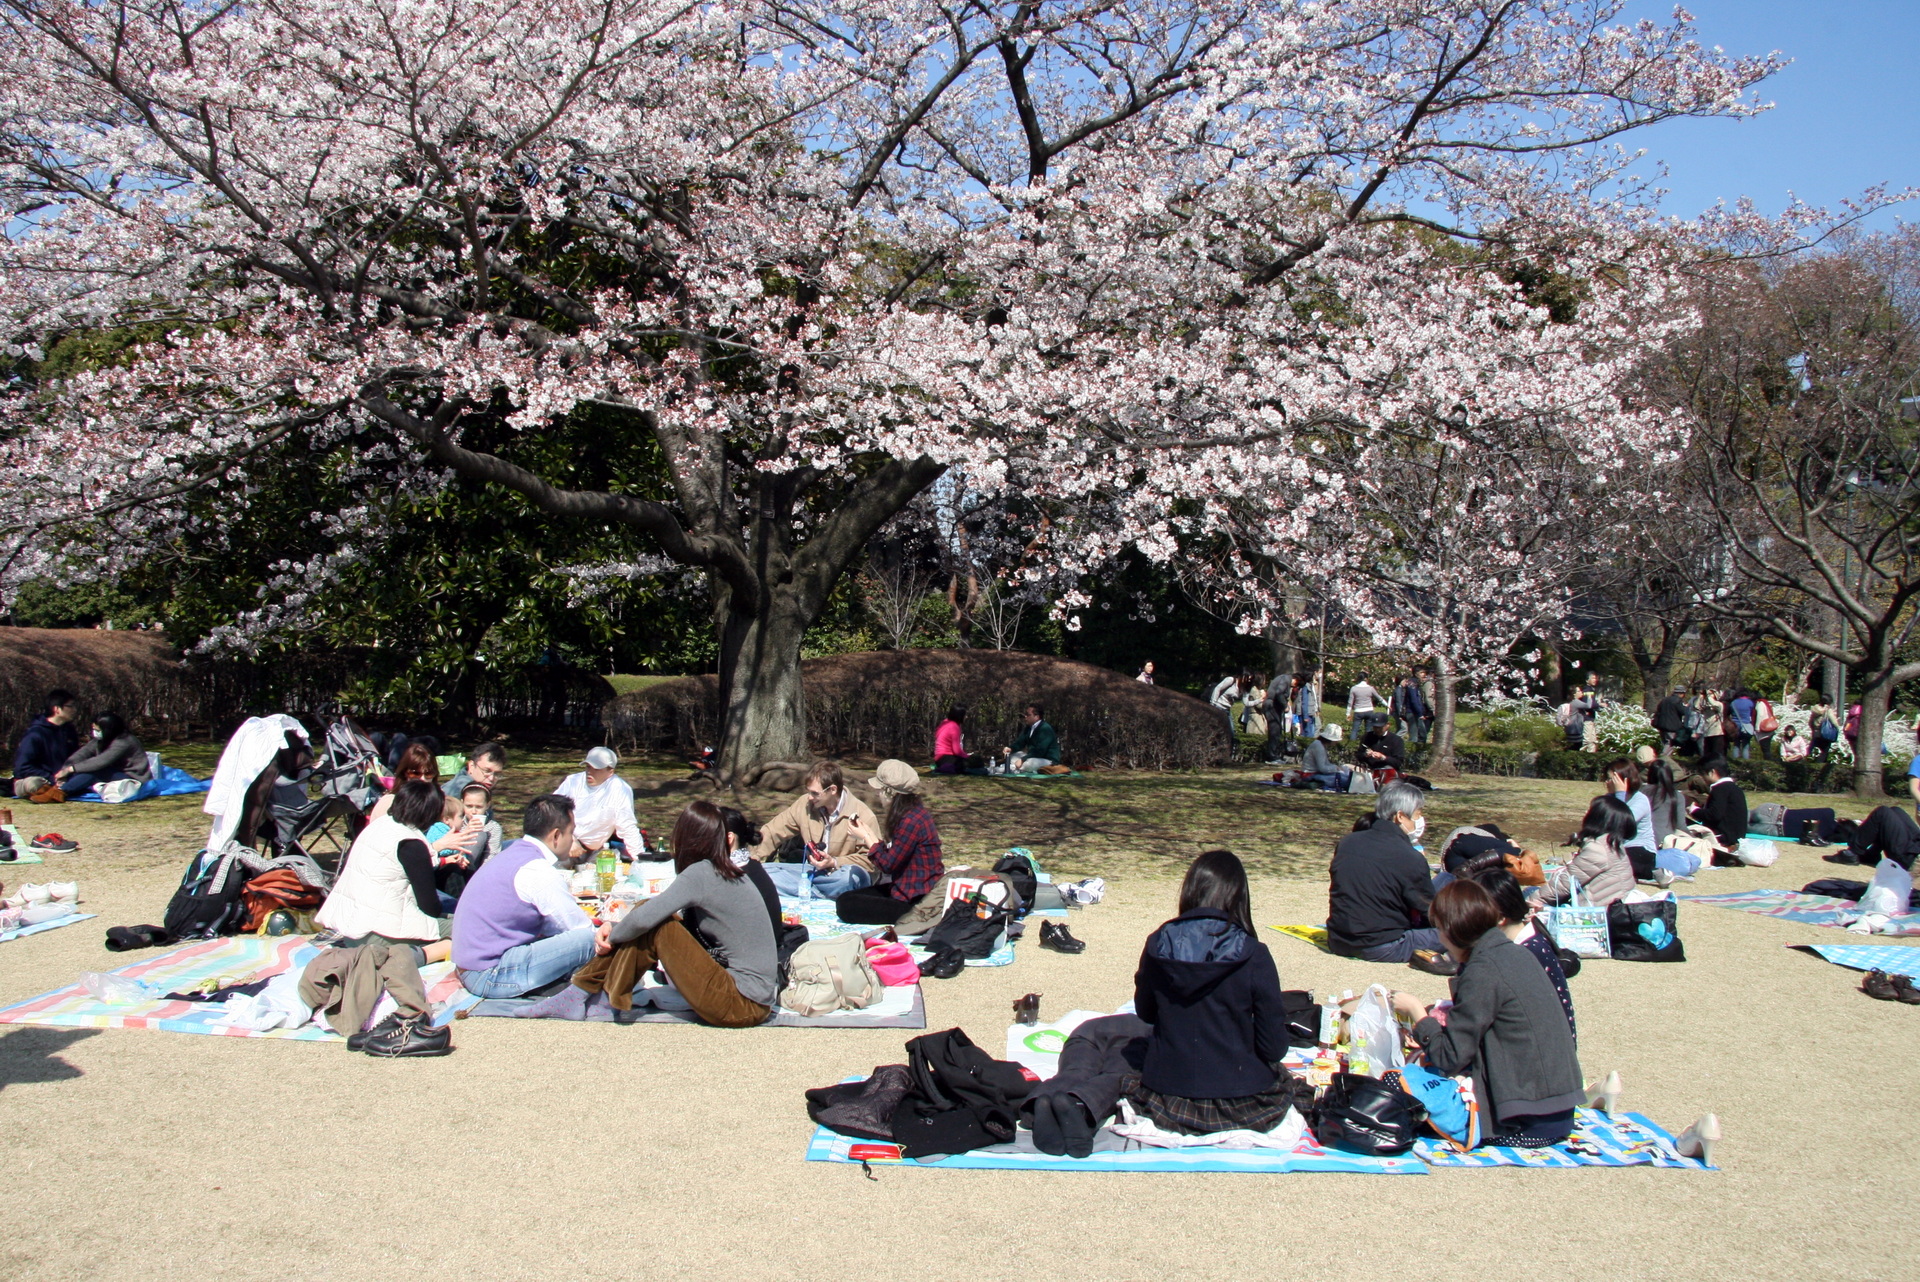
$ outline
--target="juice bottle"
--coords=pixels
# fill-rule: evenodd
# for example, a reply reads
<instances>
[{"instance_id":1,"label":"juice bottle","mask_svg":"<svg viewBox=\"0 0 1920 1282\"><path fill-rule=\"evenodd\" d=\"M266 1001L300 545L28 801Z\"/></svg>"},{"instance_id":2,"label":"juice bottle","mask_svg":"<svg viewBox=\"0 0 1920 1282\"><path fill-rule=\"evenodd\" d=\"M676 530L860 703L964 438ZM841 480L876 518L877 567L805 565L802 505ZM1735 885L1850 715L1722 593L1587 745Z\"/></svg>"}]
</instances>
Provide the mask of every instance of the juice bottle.
<instances>
[{"instance_id":1,"label":"juice bottle","mask_svg":"<svg viewBox=\"0 0 1920 1282\"><path fill-rule=\"evenodd\" d=\"M601 894L609 894L613 889L617 874L616 858L610 848L602 848L596 856L595 864L598 888Z\"/></svg>"}]
</instances>

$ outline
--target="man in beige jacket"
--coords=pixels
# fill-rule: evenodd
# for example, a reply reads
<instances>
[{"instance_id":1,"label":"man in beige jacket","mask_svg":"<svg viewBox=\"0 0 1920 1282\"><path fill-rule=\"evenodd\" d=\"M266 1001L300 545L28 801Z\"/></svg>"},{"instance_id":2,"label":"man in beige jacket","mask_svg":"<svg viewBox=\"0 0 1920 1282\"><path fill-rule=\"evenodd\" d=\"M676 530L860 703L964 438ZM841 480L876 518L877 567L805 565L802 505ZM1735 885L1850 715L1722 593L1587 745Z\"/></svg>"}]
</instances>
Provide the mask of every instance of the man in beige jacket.
<instances>
[{"instance_id":1,"label":"man in beige jacket","mask_svg":"<svg viewBox=\"0 0 1920 1282\"><path fill-rule=\"evenodd\" d=\"M835 761L814 762L805 778L805 794L764 826L760 843L753 850L754 857L766 860L796 836L804 845L804 860L798 863L770 862L765 866L770 878L782 896L801 896L808 892L829 899L872 885L874 870L865 844L854 837L850 820L858 816L868 833L881 831L881 826L868 805L846 788L842 769Z\"/></svg>"}]
</instances>

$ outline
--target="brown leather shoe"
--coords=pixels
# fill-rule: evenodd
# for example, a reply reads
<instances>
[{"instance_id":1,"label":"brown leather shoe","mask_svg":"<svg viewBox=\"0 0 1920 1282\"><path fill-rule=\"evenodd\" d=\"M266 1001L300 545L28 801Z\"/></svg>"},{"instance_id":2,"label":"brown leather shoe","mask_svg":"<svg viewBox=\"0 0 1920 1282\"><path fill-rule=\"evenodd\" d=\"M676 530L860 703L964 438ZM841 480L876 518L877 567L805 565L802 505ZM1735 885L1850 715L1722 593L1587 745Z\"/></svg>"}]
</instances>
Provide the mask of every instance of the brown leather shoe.
<instances>
[{"instance_id":1,"label":"brown leather shoe","mask_svg":"<svg viewBox=\"0 0 1920 1282\"><path fill-rule=\"evenodd\" d=\"M1887 977L1894 991L1895 999L1905 1004L1920 1005L1920 989L1917 989L1911 976L1901 973L1896 973Z\"/></svg>"},{"instance_id":2,"label":"brown leather shoe","mask_svg":"<svg viewBox=\"0 0 1920 1282\"><path fill-rule=\"evenodd\" d=\"M1900 1001L1899 991L1890 976L1878 969L1871 969L1866 974L1861 985L1861 990L1874 999L1886 1001Z\"/></svg>"},{"instance_id":3,"label":"brown leather shoe","mask_svg":"<svg viewBox=\"0 0 1920 1282\"><path fill-rule=\"evenodd\" d=\"M1448 955L1431 950L1421 949L1414 952L1408 963L1410 967L1433 975L1451 977L1459 974L1459 965Z\"/></svg>"}]
</instances>

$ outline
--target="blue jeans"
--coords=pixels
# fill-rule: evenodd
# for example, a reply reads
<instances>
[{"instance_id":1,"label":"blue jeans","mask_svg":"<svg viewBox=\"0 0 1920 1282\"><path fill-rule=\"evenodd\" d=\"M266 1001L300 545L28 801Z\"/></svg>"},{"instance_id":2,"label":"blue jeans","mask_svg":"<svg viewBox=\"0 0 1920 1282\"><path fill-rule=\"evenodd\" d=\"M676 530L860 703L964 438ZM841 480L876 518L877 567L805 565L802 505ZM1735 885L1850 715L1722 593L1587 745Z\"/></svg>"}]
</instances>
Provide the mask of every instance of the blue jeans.
<instances>
[{"instance_id":1,"label":"blue jeans","mask_svg":"<svg viewBox=\"0 0 1920 1282\"><path fill-rule=\"evenodd\" d=\"M1409 930L1398 939L1362 950L1357 954L1360 959L1379 962L1404 963L1410 960L1416 950L1431 950L1445 954L1446 948L1437 930L1430 928L1418 928Z\"/></svg>"},{"instance_id":2,"label":"blue jeans","mask_svg":"<svg viewBox=\"0 0 1920 1282\"><path fill-rule=\"evenodd\" d=\"M1339 771L1313 773L1309 778L1314 786L1322 789L1346 792L1349 786L1352 774L1352 770L1337 770Z\"/></svg>"},{"instance_id":3,"label":"blue jeans","mask_svg":"<svg viewBox=\"0 0 1920 1282\"><path fill-rule=\"evenodd\" d=\"M1656 868L1665 868L1675 873L1676 876L1691 877L1697 872L1703 862L1699 856L1676 848L1664 848L1656 852L1654 864Z\"/></svg>"},{"instance_id":4,"label":"blue jeans","mask_svg":"<svg viewBox=\"0 0 1920 1282\"><path fill-rule=\"evenodd\" d=\"M570 975L594 956L595 930L583 927L509 948L492 968L482 971L460 971L460 979L467 991L481 998L505 998L516 997Z\"/></svg>"},{"instance_id":5,"label":"blue jeans","mask_svg":"<svg viewBox=\"0 0 1920 1282\"><path fill-rule=\"evenodd\" d=\"M102 772L77 772L67 777L61 784L62 789L66 796L73 797L84 795L97 784L125 779L129 777L125 771L106 771Z\"/></svg>"},{"instance_id":6,"label":"blue jeans","mask_svg":"<svg viewBox=\"0 0 1920 1282\"><path fill-rule=\"evenodd\" d=\"M1317 735L1317 716L1296 714L1295 719L1297 737L1310 742Z\"/></svg>"},{"instance_id":7,"label":"blue jeans","mask_svg":"<svg viewBox=\"0 0 1920 1282\"><path fill-rule=\"evenodd\" d=\"M858 865L846 865L824 874L812 874L811 879L811 891L814 896L835 900L849 891L867 888L872 882L871 873ZM788 897L801 897L803 880L810 874L810 866L802 863L766 863L765 868L769 879L781 895Z\"/></svg>"}]
</instances>

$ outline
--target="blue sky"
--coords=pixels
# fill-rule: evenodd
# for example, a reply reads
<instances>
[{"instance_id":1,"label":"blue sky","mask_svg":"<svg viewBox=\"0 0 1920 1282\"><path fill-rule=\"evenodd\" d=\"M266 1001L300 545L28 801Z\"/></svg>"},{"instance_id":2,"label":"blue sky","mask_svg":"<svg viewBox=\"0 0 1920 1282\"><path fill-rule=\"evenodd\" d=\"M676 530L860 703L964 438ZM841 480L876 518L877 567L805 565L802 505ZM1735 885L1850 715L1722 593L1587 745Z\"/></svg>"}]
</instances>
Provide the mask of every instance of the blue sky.
<instances>
[{"instance_id":1,"label":"blue sky","mask_svg":"<svg viewBox=\"0 0 1920 1282\"><path fill-rule=\"evenodd\" d=\"M1760 55L1777 49L1795 62L1759 87L1762 98L1776 103L1774 109L1750 120L1672 121L1634 133L1621 141L1667 164L1665 211L1682 217L1697 214L1719 200L1750 196L1764 212L1779 212L1792 192L1808 204L1830 207L1876 183L1920 188L1920 0L1693 0L1683 6L1694 15L1701 43L1738 55ZM1896 218L1920 223L1920 199L1875 217L1868 226L1889 228ZM1673 5L1633 0L1623 18L1665 17Z\"/></svg>"}]
</instances>

